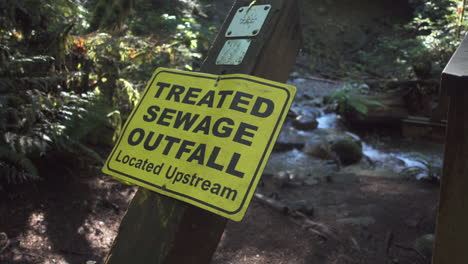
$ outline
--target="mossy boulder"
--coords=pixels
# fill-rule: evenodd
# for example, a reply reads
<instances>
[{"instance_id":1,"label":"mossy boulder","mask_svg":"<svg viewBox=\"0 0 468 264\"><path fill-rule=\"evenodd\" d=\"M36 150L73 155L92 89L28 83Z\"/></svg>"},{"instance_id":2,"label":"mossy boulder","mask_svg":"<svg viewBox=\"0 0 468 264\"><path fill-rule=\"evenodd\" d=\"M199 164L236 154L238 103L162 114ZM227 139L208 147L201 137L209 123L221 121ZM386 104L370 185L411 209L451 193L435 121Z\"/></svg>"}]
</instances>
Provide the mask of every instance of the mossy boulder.
<instances>
[{"instance_id":1,"label":"mossy boulder","mask_svg":"<svg viewBox=\"0 0 468 264\"><path fill-rule=\"evenodd\" d=\"M360 161L363 156L362 143L350 136L343 136L345 137L340 137L331 142L330 143L330 148L338 157L343 165L348 165L356 163Z\"/></svg>"},{"instance_id":2,"label":"mossy boulder","mask_svg":"<svg viewBox=\"0 0 468 264\"><path fill-rule=\"evenodd\" d=\"M324 133L320 136L313 137L313 139L308 141L303 148L303 152L314 157L321 159L333 159L340 162L343 165L350 165L359 162L363 156L362 144L360 140L357 136L347 132L331 131Z\"/></svg>"}]
</instances>

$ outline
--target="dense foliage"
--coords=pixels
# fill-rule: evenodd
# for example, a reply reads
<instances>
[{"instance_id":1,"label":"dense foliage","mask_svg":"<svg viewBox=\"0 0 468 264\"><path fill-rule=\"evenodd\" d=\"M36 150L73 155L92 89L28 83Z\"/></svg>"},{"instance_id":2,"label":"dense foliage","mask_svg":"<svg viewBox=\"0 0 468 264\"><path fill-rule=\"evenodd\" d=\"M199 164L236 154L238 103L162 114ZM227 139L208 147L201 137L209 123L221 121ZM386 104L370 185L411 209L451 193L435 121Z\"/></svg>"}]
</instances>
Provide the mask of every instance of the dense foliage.
<instances>
[{"instance_id":1,"label":"dense foliage","mask_svg":"<svg viewBox=\"0 0 468 264\"><path fill-rule=\"evenodd\" d=\"M407 0L414 11L412 22L402 25L395 25L396 32L394 36L387 36L381 37L371 51L359 51L360 60L364 63L357 65L368 70L376 70L376 75L386 78L413 78L424 79L437 78L444 67L459 44L462 38L467 32L468 21L465 18L466 14L463 6L464 0ZM389 55L393 60L388 60Z\"/></svg>"},{"instance_id":2,"label":"dense foliage","mask_svg":"<svg viewBox=\"0 0 468 264\"><path fill-rule=\"evenodd\" d=\"M139 95L154 69L160 66L196 70L201 63L200 59L207 51L216 29L209 10L204 7L211 1L161 0L4 0L0 2L0 187L6 183L18 183L39 178L38 164L52 153L68 154L88 160L101 161L96 149L100 146L110 146L119 134L121 125L139 99ZM411 23L397 26L398 37L380 37L374 50L360 50L358 56L363 63L355 63L356 68L381 69L380 78L434 78L448 60L467 29L461 0L408 0L414 9L414 18ZM331 98L345 106L366 112L367 105L376 103L353 97L344 90ZM392 61L382 54L392 54Z\"/></svg>"},{"instance_id":3,"label":"dense foliage","mask_svg":"<svg viewBox=\"0 0 468 264\"><path fill-rule=\"evenodd\" d=\"M355 86L356 78L358 83L364 79L374 79L373 86L377 88L381 88L384 92L394 88L403 88L405 95L412 104L410 111L414 111L416 115L425 115L426 105L418 105L415 99L429 96L438 97L440 74L464 36L468 33L468 22L464 8L467 0L407 0L413 11L413 18L408 24L395 24L393 34L382 35L373 41L375 45L369 49L362 49L357 52L357 57L352 68L346 68L350 76L351 83L339 91L331 95L330 99L338 104L337 111L341 113L352 111L365 115L369 105L379 105L379 102L373 101L366 98L366 90L361 90L362 84Z\"/></svg>"},{"instance_id":4,"label":"dense foliage","mask_svg":"<svg viewBox=\"0 0 468 264\"><path fill-rule=\"evenodd\" d=\"M206 50L214 29L201 25L198 21L204 22L202 14L203 6L176 1L176 6L173 1L129 0L49 0L45 1L27 0L6 0L0 2L0 187L8 183L19 183L40 178L38 165L52 153L71 154L82 159L98 161L102 160L95 150L99 146L110 146L117 137L122 123L138 100L145 83L157 66L166 66L193 69L201 55Z\"/></svg>"}]
</instances>

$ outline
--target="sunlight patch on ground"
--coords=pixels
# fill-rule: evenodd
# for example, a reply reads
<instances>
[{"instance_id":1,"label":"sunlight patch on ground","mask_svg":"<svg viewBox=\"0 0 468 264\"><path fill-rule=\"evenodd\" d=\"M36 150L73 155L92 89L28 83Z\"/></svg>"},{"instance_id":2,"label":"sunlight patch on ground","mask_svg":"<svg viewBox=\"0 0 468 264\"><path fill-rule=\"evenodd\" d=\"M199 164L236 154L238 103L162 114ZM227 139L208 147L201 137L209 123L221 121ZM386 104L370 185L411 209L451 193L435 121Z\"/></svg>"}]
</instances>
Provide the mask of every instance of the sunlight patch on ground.
<instances>
[{"instance_id":1,"label":"sunlight patch on ground","mask_svg":"<svg viewBox=\"0 0 468 264\"><path fill-rule=\"evenodd\" d=\"M98 251L107 250L111 247L113 240L117 233L112 229L112 224L107 224L103 221L92 216L91 216L84 221L83 225L78 228L77 233L85 237L88 241L90 247Z\"/></svg>"},{"instance_id":2,"label":"sunlight patch on ground","mask_svg":"<svg viewBox=\"0 0 468 264\"><path fill-rule=\"evenodd\" d=\"M47 235L45 235L47 231L47 223L43 212L33 212L30 216L28 220L28 228L22 235L18 236L18 242L17 242L19 246L13 249L14 253L13 261L20 263L31 263L32 259L37 260L37 257L44 255L44 252L51 251L53 250L51 244ZM62 256L55 254L49 254L50 259L44 259L39 263L50 264L69 264ZM28 249L28 254L24 254L24 249Z\"/></svg>"},{"instance_id":3,"label":"sunlight patch on ground","mask_svg":"<svg viewBox=\"0 0 468 264\"><path fill-rule=\"evenodd\" d=\"M290 259L290 257L287 258L283 256L279 256L275 253L271 254L272 253L259 252L258 249L248 247L242 250L232 258L233 259L227 263L232 264L242 264L246 263L253 264L264 264L268 263L289 264L298 264L297 260ZM284 257L284 259L281 258Z\"/></svg>"},{"instance_id":4,"label":"sunlight patch on ground","mask_svg":"<svg viewBox=\"0 0 468 264\"><path fill-rule=\"evenodd\" d=\"M46 232L46 226L44 222L44 213L42 212L36 212L32 213L29 219L29 225L35 229L34 231L37 232L42 233L42 234Z\"/></svg>"},{"instance_id":5,"label":"sunlight patch on ground","mask_svg":"<svg viewBox=\"0 0 468 264\"><path fill-rule=\"evenodd\" d=\"M21 237L19 242L21 247L48 250L52 249L51 248L48 237L43 235L47 232L47 227L45 221L43 212L33 212L29 218L29 228Z\"/></svg>"}]
</instances>

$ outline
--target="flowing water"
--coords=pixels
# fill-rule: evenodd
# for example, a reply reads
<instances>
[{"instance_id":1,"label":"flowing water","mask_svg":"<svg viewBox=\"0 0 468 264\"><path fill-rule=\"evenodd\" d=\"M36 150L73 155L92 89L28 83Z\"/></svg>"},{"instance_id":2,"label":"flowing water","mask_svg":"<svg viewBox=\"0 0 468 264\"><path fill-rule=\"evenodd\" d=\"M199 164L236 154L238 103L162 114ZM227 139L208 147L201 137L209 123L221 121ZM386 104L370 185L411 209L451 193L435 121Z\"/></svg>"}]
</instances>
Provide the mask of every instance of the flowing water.
<instances>
[{"instance_id":1,"label":"flowing water","mask_svg":"<svg viewBox=\"0 0 468 264\"><path fill-rule=\"evenodd\" d=\"M363 152L369 159L383 167L389 168L396 173L400 173L406 168L421 168L420 172L415 175L417 179L427 177L428 169L440 169L442 166L442 160L443 146L442 144L423 142L408 142L407 139L404 143L399 139L393 139L388 142L378 142L381 144L374 144L366 142L362 139ZM329 129L336 129L344 126L339 125L340 119L338 115L334 113L324 114L321 117L317 118L318 123L318 128ZM423 163L428 162L433 167L429 168Z\"/></svg>"},{"instance_id":2,"label":"flowing water","mask_svg":"<svg viewBox=\"0 0 468 264\"><path fill-rule=\"evenodd\" d=\"M426 141L419 141L397 136L375 135L368 135L364 134L360 137L348 132L339 114L333 113L326 113L320 108L324 97L342 88L344 84L336 82L324 82L311 79L296 78L287 82L299 88L291 110L297 114L316 118L318 125L317 129L306 131L295 130L290 123L286 123L280 136L280 141L287 137L292 142L319 142L323 139L322 135L335 134L345 132L351 136L358 137L362 144L365 160L370 161L376 173L371 175L386 177L392 177L400 175L412 168L413 177L420 179L428 176L428 173L436 177L440 176L440 170L442 162L443 145ZM330 165L330 161L318 159L303 153L299 148L284 152L273 152L265 169L265 173L274 174L279 171L291 171L308 176L312 171L313 176L318 175L324 176L339 170L336 165ZM361 165L343 168L352 170Z\"/></svg>"}]
</instances>

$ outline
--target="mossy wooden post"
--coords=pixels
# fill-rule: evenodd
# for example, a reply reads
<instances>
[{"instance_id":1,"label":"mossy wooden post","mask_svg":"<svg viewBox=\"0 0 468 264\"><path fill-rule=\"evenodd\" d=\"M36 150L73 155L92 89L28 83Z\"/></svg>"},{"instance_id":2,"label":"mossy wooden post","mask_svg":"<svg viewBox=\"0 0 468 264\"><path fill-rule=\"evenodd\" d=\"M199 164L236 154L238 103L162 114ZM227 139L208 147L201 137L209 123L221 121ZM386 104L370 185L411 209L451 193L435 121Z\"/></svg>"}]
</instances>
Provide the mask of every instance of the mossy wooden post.
<instances>
[{"instance_id":1,"label":"mossy wooden post","mask_svg":"<svg viewBox=\"0 0 468 264\"><path fill-rule=\"evenodd\" d=\"M209 263L221 237L227 220L209 212L171 198L140 188L131 203L121 223L118 234L108 255L105 263L110 264L153 264L160 263L189 264ZM225 34L228 26L238 8L249 5L252 0L237 0L233 6L217 36L202 67L201 72L217 74L242 73L254 75L276 81L286 82L302 40L299 19L300 15L297 0L257 0L256 5L265 4L271 4L271 9L258 35L252 38L250 46L242 62L238 65L216 65L216 60L226 40Z\"/></svg>"},{"instance_id":2,"label":"mossy wooden post","mask_svg":"<svg viewBox=\"0 0 468 264\"><path fill-rule=\"evenodd\" d=\"M468 263L468 38L465 38L442 73L441 86L443 92L450 97L450 101L446 137L443 172L441 180L441 187L439 207L436 230L436 239L434 247L433 260L433 264L464 264Z\"/></svg>"}]
</instances>

